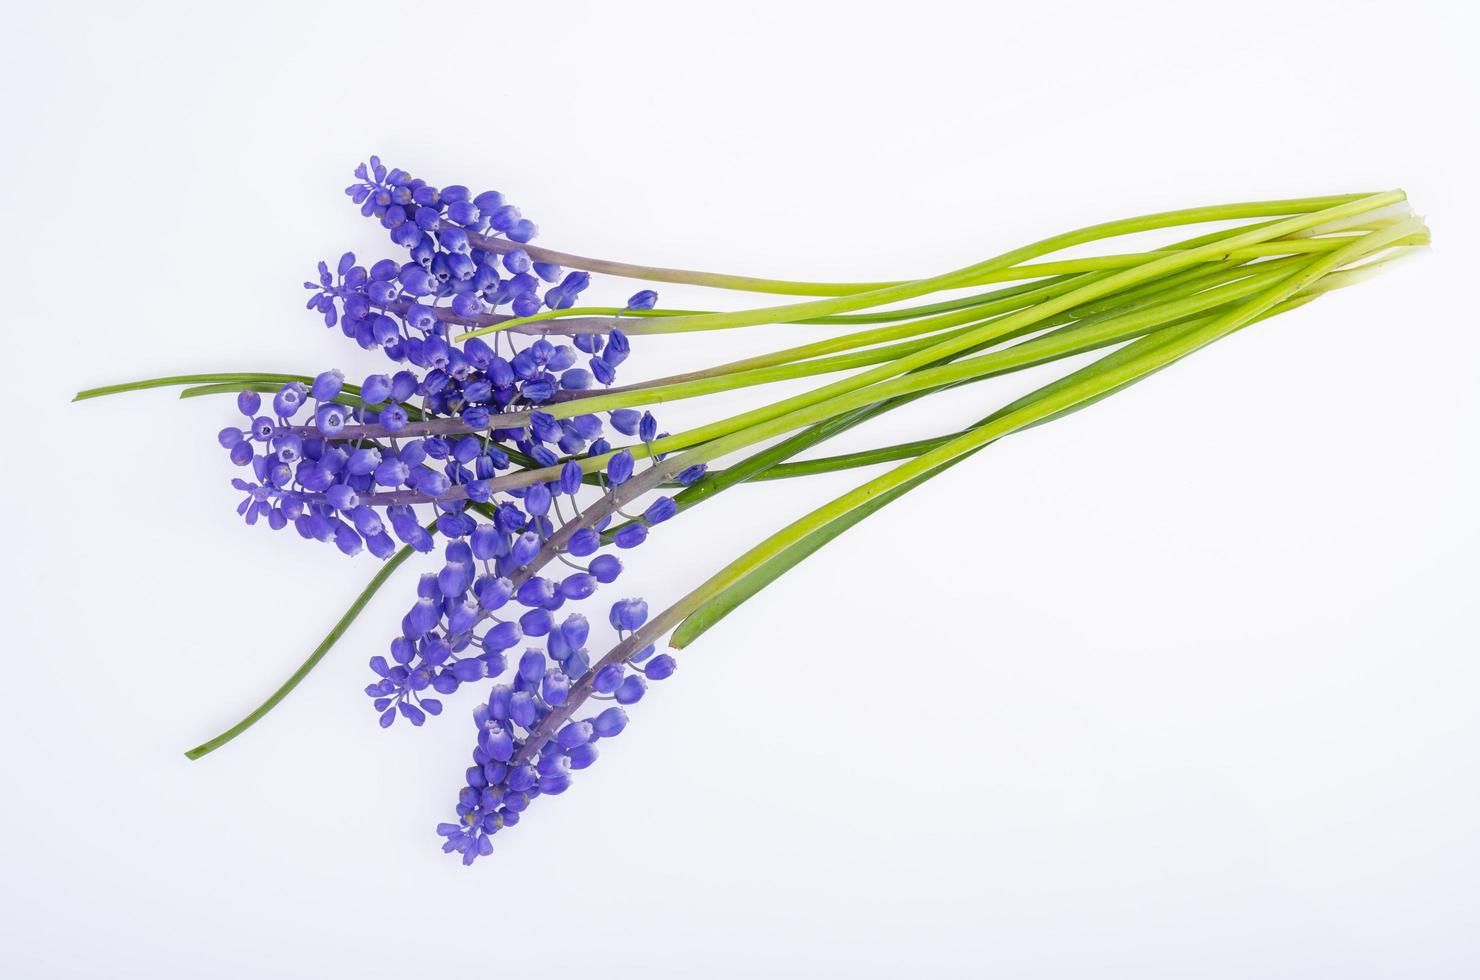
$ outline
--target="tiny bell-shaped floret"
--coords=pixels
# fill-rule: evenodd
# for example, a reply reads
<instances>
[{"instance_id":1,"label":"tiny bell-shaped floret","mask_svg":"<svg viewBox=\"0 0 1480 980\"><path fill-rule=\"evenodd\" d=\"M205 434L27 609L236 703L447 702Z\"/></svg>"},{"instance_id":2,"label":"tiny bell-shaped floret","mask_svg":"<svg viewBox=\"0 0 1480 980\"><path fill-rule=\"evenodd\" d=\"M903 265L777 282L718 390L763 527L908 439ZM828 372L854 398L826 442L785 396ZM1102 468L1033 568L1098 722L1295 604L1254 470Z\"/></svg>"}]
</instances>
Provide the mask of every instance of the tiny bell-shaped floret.
<instances>
[{"instance_id":1,"label":"tiny bell-shaped floret","mask_svg":"<svg viewBox=\"0 0 1480 980\"><path fill-rule=\"evenodd\" d=\"M621 485L631 478L634 467L634 460L631 452L625 449L613 456L608 464L608 478L613 485Z\"/></svg>"},{"instance_id":2,"label":"tiny bell-shaped floret","mask_svg":"<svg viewBox=\"0 0 1480 980\"><path fill-rule=\"evenodd\" d=\"M646 692L646 681L641 675L632 674L625 677L615 691L614 695L619 704L626 705L634 704L642 698Z\"/></svg>"},{"instance_id":3,"label":"tiny bell-shaped floret","mask_svg":"<svg viewBox=\"0 0 1480 980\"><path fill-rule=\"evenodd\" d=\"M539 536L532 531L525 531L516 538L511 546L510 555L512 562L518 566L526 565L539 551L541 544Z\"/></svg>"},{"instance_id":4,"label":"tiny bell-shaped floret","mask_svg":"<svg viewBox=\"0 0 1480 980\"><path fill-rule=\"evenodd\" d=\"M676 660L670 655L665 653L655 657L644 666L643 673L650 681L660 681L672 675L676 669Z\"/></svg>"},{"instance_id":5,"label":"tiny bell-shaped floret","mask_svg":"<svg viewBox=\"0 0 1480 980\"><path fill-rule=\"evenodd\" d=\"M613 627L624 630L633 631L639 628L646 622L648 615L648 607L646 601L640 598L621 599L612 605L609 620Z\"/></svg>"},{"instance_id":6,"label":"tiny bell-shaped floret","mask_svg":"<svg viewBox=\"0 0 1480 980\"><path fill-rule=\"evenodd\" d=\"M573 770L581 770L587 768L595 761L599 754L597 746L589 741L570 750L568 757L570 765Z\"/></svg>"},{"instance_id":7,"label":"tiny bell-shaped floret","mask_svg":"<svg viewBox=\"0 0 1480 980\"><path fill-rule=\"evenodd\" d=\"M598 670L593 680L593 691L604 694L612 694L622 682L625 672L625 668L623 664L614 663L605 665Z\"/></svg>"},{"instance_id":8,"label":"tiny bell-shaped floret","mask_svg":"<svg viewBox=\"0 0 1480 980\"><path fill-rule=\"evenodd\" d=\"M545 672L546 661L543 653L537 650L529 649L521 657L518 668L518 674L527 683L531 684L542 679Z\"/></svg>"},{"instance_id":9,"label":"tiny bell-shaped floret","mask_svg":"<svg viewBox=\"0 0 1480 980\"><path fill-rule=\"evenodd\" d=\"M329 401L336 397L343 387L344 377L342 373L336 369L321 373L314 380L311 387L311 393L313 398L319 401Z\"/></svg>"},{"instance_id":10,"label":"tiny bell-shaped floret","mask_svg":"<svg viewBox=\"0 0 1480 980\"><path fill-rule=\"evenodd\" d=\"M626 727L628 719L626 713L621 707L613 706L602 711L592 722L593 733L597 736L604 738L612 737L618 734Z\"/></svg>"},{"instance_id":11,"label":"tiny bell-shaped floret","mask_svg":"<svg viewBox=\"0 0 1480 980\"><path fill-rule=\"evenodd\" d=\"M552 667L544 673L541 684L541 695L547 704L554 707L564 704L568 698L570 682L569 677L559 667ZM559 634L551 633L552 637Z\"/></svg>"},{"instance_id":12,"label":"tiny bell-shaped floret","mask_svg":"<svg viewBox=\"0 0 1480 980\"><path fill-rule=\"evenodd\" d=\"M590 741L594 733L592 724L587 721L574 721L565 725L556 736L556 743L561 751L568 752Z\"/></svg>"},{"instance_id":13,"label":"tiny bell-shaped floret","mask_svg":"<svg viewBox=\"0 0 1480 980\"><path fill-rule=\"evenodd\" d=\"M621 562L615 555L605 554L594 557L589 567L590 573L594 575L601 584L609 584L615 581L621 572L622 566Z\"/></svg>"}]
</instances>

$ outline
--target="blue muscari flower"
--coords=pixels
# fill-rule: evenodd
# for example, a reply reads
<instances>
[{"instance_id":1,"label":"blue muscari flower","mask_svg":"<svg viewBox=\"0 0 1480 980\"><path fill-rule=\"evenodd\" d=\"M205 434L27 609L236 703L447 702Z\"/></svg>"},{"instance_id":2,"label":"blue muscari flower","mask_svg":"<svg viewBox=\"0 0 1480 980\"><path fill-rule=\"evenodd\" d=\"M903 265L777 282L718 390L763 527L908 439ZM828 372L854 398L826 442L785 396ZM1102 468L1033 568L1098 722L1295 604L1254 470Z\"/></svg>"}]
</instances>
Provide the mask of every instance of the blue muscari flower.
<instances>
[{"instance_id":1,"label":"blue muscari flower","mask_svg":"<svg viewBox=\"0 0 1480 980\"><path fill-rule=\"evenodd\" d=\"M628 409L558 419L532 409L597 385L612 385L631 347L621 329L577 335L569 342L504 333L508 351L477 337L460 346L453 338L469 324L572 307L591 281L587 273L533 260L522 246L535 236L536 226L498 192L429 184L371 158L345 193L388 232L400 255L361 265L351 252L317 266L307 306L363 350L379 350L396 366L364 377L357 393L335 369L267 393L243 392L237 398L242 419L216 436L239 470L240 514L247 523L286 528L352 555L364 549L385 560L403 545L427 554L443 546L442 565L423 576L387 654L371 658L372 682L366 689L383 727L402 717L415 727L441 712L444 698L469 684L491 683L490 694L474 713L479 735L454 823L439 825L445 848L470 861L491 851L490 836L516 823L535 798L565 792L571 775L596 761L598 741L618 735L627 722L621 706L566 721L519 765L510 765L543 720L569 704L592 665L589 620L571 609L620 577L622 565L601 540L610 518L572 533L557 555L551 542L569 506L579 515L585 480L576 459L611 452L604 425L649 443L659 431L652 415ZM603 667L599 688L622 705L636 702L649 682L670 676L674 661L647 648L624 664ZM559 479L510 492L494 491L516 448L540 466L561 466ZM671 498L660 497L614 535L617 548L631 548L677 510ZM616 602L609 618L619 638L642 626L648 611L642 599ZM630 450L619 450L606 469L607 493L630 482L638 465ZM530 410L529 423L520 429L491 428L495 415ZM628 299L627 310L652 310L657 294L646 289ZM554 556L576 567L553 579L537 574ZM702 465L679 474L681 484L702 477Z\"/></svg>"}]
</instances>

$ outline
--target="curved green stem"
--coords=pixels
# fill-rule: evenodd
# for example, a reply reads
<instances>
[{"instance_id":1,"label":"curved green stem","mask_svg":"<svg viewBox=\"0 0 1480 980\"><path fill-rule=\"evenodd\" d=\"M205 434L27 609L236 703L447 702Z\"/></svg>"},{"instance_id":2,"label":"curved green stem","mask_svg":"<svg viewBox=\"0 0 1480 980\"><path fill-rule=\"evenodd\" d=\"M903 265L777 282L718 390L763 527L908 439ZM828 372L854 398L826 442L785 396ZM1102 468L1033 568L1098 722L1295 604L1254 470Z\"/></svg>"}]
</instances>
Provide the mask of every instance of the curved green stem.
<instances>
[{"instance_id":1,"label":"curved green stem","mask_svg":"<svg viewBox=\"0 0 1480 980\"><path fill-rule=\"evenodd\" d=\"M313 670L334 645L376 593L414 551L408 546L402 546L379 570L325 637L291 676L257 707L237 723L218 735L188 750L185 754L190 760L197 760L229 742L243 733L273 709ZM435 534L436 529L434 524L427 527L428 532Z\"/></svg>"}]
</instances>

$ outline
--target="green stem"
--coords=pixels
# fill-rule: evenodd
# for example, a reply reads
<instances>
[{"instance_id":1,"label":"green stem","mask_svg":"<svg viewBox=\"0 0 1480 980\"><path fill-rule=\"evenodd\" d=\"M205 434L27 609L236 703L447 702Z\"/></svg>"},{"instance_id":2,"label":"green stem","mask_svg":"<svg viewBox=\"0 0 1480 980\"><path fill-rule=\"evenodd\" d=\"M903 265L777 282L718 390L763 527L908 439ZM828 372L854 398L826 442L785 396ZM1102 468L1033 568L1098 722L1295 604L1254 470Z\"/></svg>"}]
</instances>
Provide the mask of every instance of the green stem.
<instances>
[{"instance_id":1,"label":"green stem","mask_svg":"<svg viewBox=\"0 0 1480 980\"><path fill-rule=\"evenodd\" d=\"M837 372L878 363L895 363L909 355L959 337L981 325L974 322L958 329L895 344L854 352L747 370L729 371L693 380L652 386L633 386L625 390L640 391L652 402L671 401L710 393L715 390L709 381L718 378L725 378L724 391ZM1275 277L1287 274L1288 267L1282 259L1252 267L1236 282L1186 297L1176 302L1152 308L1132 318L1136 323L1144 325L1189 314L1227 302L1227 297L1246 294ZM1036 329L1066 322L1069 318L1067 312L1031 326ZM1071 329L1078 329L1092 321L1084 320ZM993 340L998 342L1011 338L995 335ZM955 317L946 317L942 322L952 322ZM1119 322L1117 318L1098 322Z\"/></svg>"},{"instance_id":2,"label":"green stem","mask_svg":"<svg viewBox=\"0 0 1480 980\"><path fill-rule=\"evenodd\" d=\"M1168 337L1147 338L1147 343L1127 357L1120 351L1027 400L1018 402L976 427L841 496L782 529L736 559L687 596L655 621L672 622L677 614L683 621L671 642L681 648L777 576L762 573L767 563L780 558L782 572L796 563L787 559L788 549L796 548L801 558L865 515L849 516L861 509L871 513L871 503L885 497L891 500L935 473L1003 436L1108 396L1258 319L1270 315L1330 271L1390 245L1408 231L1400 226L1364 236L1363 240L1318 259L1227 312L1173 329ZM746 578L760 574L760 580L746 585ZM825 535L823 542L811 542L813 535Z\"/></svg>"},{"instance_id":3,"label":"green stem","mask_svg":"<svg viewBox=\"0 0 1480 980\"><path fill-rule=\"evenodd\" d=\"M190 760L197 760L224 745L245 732L274 708L313 670L334 645L376 593L414 551L408 546L402 546L379 570L325 637L291 676L257 707L237 723L218 735L184 753ZM427 527L428 531L435 534L436 529L434 524Z\"/></svg>"},{"instance_id":4,"label":"green stem","mask_svg":"<svg viewBox=\"0 0 1480 980\"><path fill-rule=\"evenodd\" d=\"M92 388L77 392L72 401L79 401L108 395L155 388L220 382L255 383L274 383L278 386L295 381L311 383L313 378L305 375L264 373L204 373L163 377Z\"/></svg>"},{"instance_id":5,"label":"green stem","mask_svg":"<svg viewBox=\"0 0 1480 980\"><path fill-rule=\"evenodd\" d=\"M1062 277L1131 267L1165 254L1166 250L1148 252L1113 254L1017 265L988 271L960 286L976 286L1002 282ZM566 309L547 310L525 317L517 317L466 332L458 337L458 341L471 337L506 331L536 323L562 319L595 316L625 317L635 315L634 311L611 307L574 307ZM1308 238L1264 243L1230 252L1227 258L1243 261L1266 257L1316 253L1333 250L1341 245L1337 238ZM891 322L941 308L950 309L973 304L974 296L922 307L883 311L863 316L840 314L788 321L793 323L823 325L847 322ZM638 321L625 325L624 332L633 335L662 334L682 331L664 320L722 315L716 311L684 310L642 311ZM871 284L875 290L909 285L916 280ZM856 295L864 291L858 288L852 292L820 295Z\"/></svg>"},{"instance_id":6,"label":"green stem","mask_svg":"<svg viewBox=\"0 0 1480 980\"><path fill-rule=\"evenodd\" d=\"M754 410L628 449L636 455L648 455L695 447L689 455L689 463L708 462L724 454L878 400L911 391L919 382L908 379L887 383L890 378L1014 332L1082 304L1204 261L1209 255L1295 232L1333 219L1357 214L1404 199L1400 191L1362 198L1321 211L1290 218L1207 245L1168 255L1111 275L1024 310L1009 314L972 330L889 363ZM651 403L647 392L591 398L549 407L548 411L558 418L587 411ZM495 481L499 490L559 479L559 466L507 476ZM618 450L578 462L585 473L602 470ZM723 379L706 379L689 390L695 395L724 389ZM1095 229L1128 227L1134 229L1137 223L1171 220L1163 215L1101 225ZM1096 232L1091 228L1044 241L1069 242ZM981 265L1006 260L1039 246L1028 246ZM1371 232L1358 241L1364 241L1389 232ZM1352 246L1327 255L1347 255Z\"/></svg>"},{"instance_id":7,"label":"green stem","mask_svg":"<svg viewBox=\"0 0 1480 980\"><path fill-rule=\"evenodd\" d=\"M1180 225L1276 215L1299 215L1226 240L1228 249L1250 246L1327 222L1404 201L1401 190L1379 194L1231 204L1170 211L1107 222L1060 234L946 274L924 279L883 285L879 288L826 299L724 313L667 318L662 321L664 332L684 332L794 322L809 318L839 314L912 299L929 293L978 284L987 276L1056 251L1107 238ZM462 335L458 340L502 328L503 324ZM1303 220L1311 214L1321 215L1316 221Z\"/></svg>"}]
</instances>

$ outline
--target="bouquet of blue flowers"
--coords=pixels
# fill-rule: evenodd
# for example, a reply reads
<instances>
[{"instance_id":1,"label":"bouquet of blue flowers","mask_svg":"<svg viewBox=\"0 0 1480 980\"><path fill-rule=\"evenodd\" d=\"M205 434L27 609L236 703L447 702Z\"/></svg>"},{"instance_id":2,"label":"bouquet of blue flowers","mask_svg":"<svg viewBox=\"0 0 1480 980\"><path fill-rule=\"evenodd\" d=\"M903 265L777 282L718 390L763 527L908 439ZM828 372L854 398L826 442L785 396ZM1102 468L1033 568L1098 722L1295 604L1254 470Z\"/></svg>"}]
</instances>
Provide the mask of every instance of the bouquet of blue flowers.
<instances>
[{"instance_id":1,"label":"bouquet of blue flowers","mask_svg":"<svg viewBox=\"0 0 1480 980\"><path fill-rule=\"evenodd\" d=\"M292 677L238 724L186 754L197 759L236 737L270 711L308 674L396 569L417 554L441 553L420 577L397 634L369 663L368 696L381 726L422 725L453 696L470 703L476 736L451 820L437 825L445 849L471 864L540 797L560 795L628 723L628 711L677 669L675 653L843 530L1002 437L1084 408L1234 332L1362 280L1429 239L1399 191L1211 206L1134 217L1069 231L938 276L893 282L798 282L636 265L537 247L537 226L499 192L430 184L371 156L345 194L388 233L397 255L366 264L347 252L306 284L309 309L365 351L379 351L392 363L351 383L343 373L217 373L152 379L79 392L79 399L160 386L182 386L182 397L234 394L238 416L220 432L243 520L382 561L368 587ZM642 597L593 598L619 581L625 557L682 512L738 485L885 464L896 465L772 534L656 613ZM830 456L798 458L834 435L939 392L1098 350L1102 355L957 431L930 433L916 441ZM617 384L636 343L650 335L792 324L821 338L674 375ZM720 311L663 309L647 284L619 308L580 304L593 274L799 298L784 304ZM663 432L652 408L660 403L832 374L838 377L807 391L679 432ZM1145 250L1046 260L1052 253L1113 238L1207 222L1220 229Z\"/></svg>"}]
</instances>

